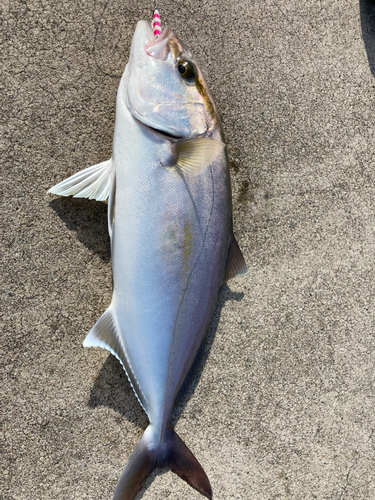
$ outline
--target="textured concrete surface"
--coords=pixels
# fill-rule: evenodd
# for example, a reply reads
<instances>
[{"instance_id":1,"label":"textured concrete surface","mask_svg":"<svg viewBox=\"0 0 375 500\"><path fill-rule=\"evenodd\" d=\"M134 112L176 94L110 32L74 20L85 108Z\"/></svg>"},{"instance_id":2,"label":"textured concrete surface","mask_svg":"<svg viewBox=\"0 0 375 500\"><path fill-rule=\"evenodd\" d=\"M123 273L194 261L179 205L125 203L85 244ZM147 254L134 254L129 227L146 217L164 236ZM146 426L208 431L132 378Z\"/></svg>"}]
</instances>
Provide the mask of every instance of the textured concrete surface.
<instances>
[{"instance_id":1,"label":"textured concrete surface","mask_svg":"<svg viewBox=\"0 0 375 500\"><path fill-rule=\"evenodd\" d=\"M164 23L170 25L195 54L201 64L221 112L231 160L235 230L249 266L248 277L231 281L222 291L209 334L207 355L189 393L177 407L172 419L176 429L200 461L211 480L215 499L282 500L370 500L375 498L375 385L375 205L374 137L375 117L375 8L370 1L286 0L206 2L159 0L158 5ZM121 471L148 423L117 361L102 349L83 350L82 340L111 300L111 268L105 204L83 200L61 199L46 194L47 188L78 170L110 157L117 86L127 58L136 20L152 16L152 2L112 1L1 0L3 49L1 197L2 235L1 363L2 367L0 489L1 500L110 500ZM173 473L154 473L137 499L197 499L202 498Z\"/></svg>"}]
</instances>

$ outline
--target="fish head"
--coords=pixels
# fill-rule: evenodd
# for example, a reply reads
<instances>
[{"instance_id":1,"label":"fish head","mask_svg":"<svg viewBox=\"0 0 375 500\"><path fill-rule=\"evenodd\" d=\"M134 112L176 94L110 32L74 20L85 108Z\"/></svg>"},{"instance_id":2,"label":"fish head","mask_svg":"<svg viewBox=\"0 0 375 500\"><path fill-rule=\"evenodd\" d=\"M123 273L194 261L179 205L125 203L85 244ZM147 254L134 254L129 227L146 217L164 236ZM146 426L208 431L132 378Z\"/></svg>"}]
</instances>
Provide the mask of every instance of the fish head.
<instances>
[{"instance_id":1,"label":"fish head","mask_svg":"<svg viewBox=\"0 0 375 500\"><path fill-rule=\"evenodd\" d=\"M155 37L149 23L145 21L139 21L136 28L132 43L131 52L127 69L127 77L124 82L125 101L128 108L133 117L154 130L178 138L190 138L210 135L218 120L214 103L200 70L193 56L183 45L172 31L167 26L159 37Z\"/></svg>"}]
</instances>

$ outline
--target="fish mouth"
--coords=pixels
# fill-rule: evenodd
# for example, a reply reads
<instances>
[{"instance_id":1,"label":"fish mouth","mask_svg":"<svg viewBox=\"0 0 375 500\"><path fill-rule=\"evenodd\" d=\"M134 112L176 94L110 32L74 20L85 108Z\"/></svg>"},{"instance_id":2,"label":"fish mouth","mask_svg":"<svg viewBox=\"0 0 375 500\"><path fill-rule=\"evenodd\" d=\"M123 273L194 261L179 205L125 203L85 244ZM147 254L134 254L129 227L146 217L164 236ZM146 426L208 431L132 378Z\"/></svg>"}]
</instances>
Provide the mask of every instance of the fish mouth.
<instances>
[{"instance_id":1,"label":"fish mouth","mask_svg":"<svg viewBox=\"0 0 375 500\"><path fill-rule=\"evenodd\" d=\"M150 130L158 135L170 140L178 140L184 138L182 137L184 136L171 134L171 133L161 129L158 129L145 123L138 118L134 117L138 123Z\"/></svg>"},{"instance_id":2,"label":"fish mouth","mask_svg":"<svg viewBox=\"0 0 375 500\"><path fill-rule=\"evenodd\" d=\"M160 35L154 37L146 43L145 48L147 55L163 61L167 59L170 49L169 42L172 35L172 31L169 27L165 27Z\"/></svg>"}]
</instances>

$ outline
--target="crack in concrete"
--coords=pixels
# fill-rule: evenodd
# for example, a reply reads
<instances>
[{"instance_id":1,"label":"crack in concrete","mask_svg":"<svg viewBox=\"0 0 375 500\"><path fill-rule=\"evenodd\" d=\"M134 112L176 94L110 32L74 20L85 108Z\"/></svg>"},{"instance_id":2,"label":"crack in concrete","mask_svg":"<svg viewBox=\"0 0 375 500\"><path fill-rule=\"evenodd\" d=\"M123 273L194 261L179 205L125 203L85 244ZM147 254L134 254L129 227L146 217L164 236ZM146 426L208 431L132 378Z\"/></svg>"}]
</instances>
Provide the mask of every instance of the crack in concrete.
<instances>
[{"instance_id":1,"label":"crack in concrete","mask_svg":"<svg viewBox=\"0 0 375 500\"><path fill-rule=\"evenodd\" d=\"M356 451L357 455L354 459L349 467L348 471L346 475L346 479L340 495L339 500L343 500L348 487L350 475L354 467L357 463L360 457L360 454ZM372 430L369 437L366 442L367 443L370 441L374 433L375 429L372 429Z\"/></svg>"}]
</instances>

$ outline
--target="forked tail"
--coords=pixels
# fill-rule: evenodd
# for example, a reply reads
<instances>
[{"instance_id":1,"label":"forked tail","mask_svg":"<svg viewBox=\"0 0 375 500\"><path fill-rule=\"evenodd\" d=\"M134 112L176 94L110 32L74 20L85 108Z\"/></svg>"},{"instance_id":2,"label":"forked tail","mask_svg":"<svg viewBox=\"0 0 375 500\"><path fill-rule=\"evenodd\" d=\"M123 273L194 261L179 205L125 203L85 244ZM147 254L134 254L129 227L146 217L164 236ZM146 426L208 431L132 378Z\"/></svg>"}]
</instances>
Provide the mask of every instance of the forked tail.
<instances>
[{"instance_id":1,"label":"forked tail","mask_svg":"<svg viewBox=\"0 0 375 500\"><path fill-rule=\"evenodd\" d=\"M171 429L168 430L163 443L157 446L153 446L150 436L152 434L151 425L146 430L133 452L120 477L114 495L113 500L133 500L141 488L150 472L156 467L164 468L168 468L178 475L190 485L208 498L212 500L212 490L208 479L203 469L197 460L179 436Z\"/></svg>"}]
</instances>

